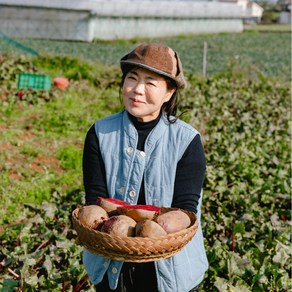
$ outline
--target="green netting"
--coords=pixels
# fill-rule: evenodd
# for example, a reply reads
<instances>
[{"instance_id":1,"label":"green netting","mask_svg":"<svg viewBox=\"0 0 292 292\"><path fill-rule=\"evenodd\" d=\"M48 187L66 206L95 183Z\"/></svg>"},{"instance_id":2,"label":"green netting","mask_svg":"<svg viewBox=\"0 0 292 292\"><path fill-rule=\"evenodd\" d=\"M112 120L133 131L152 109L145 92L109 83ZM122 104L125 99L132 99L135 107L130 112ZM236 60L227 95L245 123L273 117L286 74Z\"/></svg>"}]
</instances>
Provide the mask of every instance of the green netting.
<instances>
[{"instance_id":1,"label":"green netting","mask_svg":"<svg viewBox=\"0 0 292 292\"><path fill-rule=\"evenodd\" d=\"M38 52L24 45L18 41L17 41L14 39L7 36L1 32L0 33L0 41L7 44L10 47L16 48L16 49L26 53L28 53L32 55L37 56L39 55Z\"/></svg>"}]
</instances>

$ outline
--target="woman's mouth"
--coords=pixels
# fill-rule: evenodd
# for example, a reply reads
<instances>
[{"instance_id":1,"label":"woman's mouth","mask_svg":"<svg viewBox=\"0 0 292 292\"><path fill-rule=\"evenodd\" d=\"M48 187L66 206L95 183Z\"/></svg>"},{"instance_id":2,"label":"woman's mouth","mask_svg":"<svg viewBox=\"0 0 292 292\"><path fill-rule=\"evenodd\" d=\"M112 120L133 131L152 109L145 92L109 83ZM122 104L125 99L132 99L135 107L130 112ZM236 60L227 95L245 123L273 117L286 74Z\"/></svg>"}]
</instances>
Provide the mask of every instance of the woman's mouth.
<instances>
[{"instance_id":1,"label":"woman's mouth","mask_svg":"<svg viewBox=\"0 0 292 292\"><path fill-rule=\"evenodd\" d=\"M145 102L139 99L135 98L130 98L131 101L135 103L145 103Z\"/></svg>"}]
</instances>

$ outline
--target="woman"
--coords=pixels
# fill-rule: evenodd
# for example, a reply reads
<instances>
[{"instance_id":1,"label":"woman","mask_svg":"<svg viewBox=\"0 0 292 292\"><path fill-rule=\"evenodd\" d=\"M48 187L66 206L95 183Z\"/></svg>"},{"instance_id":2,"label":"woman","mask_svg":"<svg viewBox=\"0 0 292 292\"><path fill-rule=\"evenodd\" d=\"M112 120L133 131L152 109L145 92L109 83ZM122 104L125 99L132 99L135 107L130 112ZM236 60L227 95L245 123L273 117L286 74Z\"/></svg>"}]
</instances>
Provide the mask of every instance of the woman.
<instances>
[{"instance_id":1,"label":"woman","mask_svg":"<svg viewBox=\"0 0 292 292\"><path fill-rule=\"evenodd\" d=\"M112 197L134 204L147 204L166 207L176 207L195 212L200 217L202 194L202 188L205 172L205 158L200 135L197 130L175 117L178 91L186 87L186 83L178 54L168 47L162 44L141 44L121 59L120 64L123 75L121 93L125 110L97 121L89 130L85 142L83 160L84 181L86 197L86 204L96 204L96 196ZM92 282L96 285L96 291L112 291L183 292L194 291L203 279L208 265L203 243L202 231L200 226L195 236L180 252L170 258L148 263L125 263L96 256L85 250L83 256L83 262Z\"/></svg>"}]
</instances>

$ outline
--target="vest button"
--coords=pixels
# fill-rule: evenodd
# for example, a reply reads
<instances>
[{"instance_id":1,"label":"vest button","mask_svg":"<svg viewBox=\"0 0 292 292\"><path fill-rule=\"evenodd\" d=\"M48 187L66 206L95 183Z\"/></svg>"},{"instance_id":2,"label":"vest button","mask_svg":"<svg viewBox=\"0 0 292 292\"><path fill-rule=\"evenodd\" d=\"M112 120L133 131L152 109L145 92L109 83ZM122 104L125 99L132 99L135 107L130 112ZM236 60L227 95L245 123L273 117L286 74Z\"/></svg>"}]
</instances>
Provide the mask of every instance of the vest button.
<instances>
[{"instance_id":1,"label":"vest button","mask_svg":"<svg viewBox=\"0 0 292 292\"><path fill-rule=\"evenodd\" d=\"M136 195L135 191L130 191L129 195L132 197L135 197Z\"/></svg>"},{"instance_id":2,"label":"vest button","mask_svg":"<svg viewBox=\"0 0 292 292\"><path fill-rule=\"evenodd\" d=\"M112 273L116 274L117 272L117 268L113 267L112 269Z\"/></svg>"},{"instance_id":3,"label":"vest button","mask_svg":"<svg viewBox=\"0 0 292 292\"><path fill-rule=\"evenodd\" d=\"M143 151L140 151L140 155L143 157L147 156L145 155L147 154Z\"/></svg>"},{"instance_id":4,"label":"vest button","mask_svg":"<svg viewBox=\"0 0 292 292\"><path fill-rule=\"evenodd\" d=\"M132 153L134 149L132 147L128 147L127 150L128 153Z\"/></svg>"},{"instance_id":5,"label":"vest button","mask_svg":"<svg viewBox=\"0 0 292 292\"><path fill-rule=\"evenodd\" d=\"M108 262L106 260L103 264L103 265L105 268L108 267Z\"/></svg>"}]
</instances>

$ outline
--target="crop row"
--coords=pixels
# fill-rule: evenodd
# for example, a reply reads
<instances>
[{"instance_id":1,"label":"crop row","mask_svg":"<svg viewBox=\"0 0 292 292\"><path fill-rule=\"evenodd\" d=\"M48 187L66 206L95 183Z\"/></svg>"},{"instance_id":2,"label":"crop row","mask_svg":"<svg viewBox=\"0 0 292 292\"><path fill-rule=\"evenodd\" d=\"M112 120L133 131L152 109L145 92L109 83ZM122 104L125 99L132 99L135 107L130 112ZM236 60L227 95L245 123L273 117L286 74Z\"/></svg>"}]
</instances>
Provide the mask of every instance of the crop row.
<instances>
[{"instance_id":1,"label":"crop row","mask_svg":"<svg viewBox=\"0 0 292 292\"><path fill-rule=\"evenodd\" d=\"M0 39L0 51L5 53L8 52L30 54L35 52L42 56L52 55L77 57L77 58L93 62L100 62L104 64L117 65L120 58L138 43L144 41L153 41L164 42L172 47L179 52L186 70L194 74L202 74L203 53L204 43L207 43L207 74L211 75L219 73L223 71L232 64L238 67L238 70L248 70L254 72L262 72L263 74L275 76L285 76L289 78L291 70L291 60L290 56L291 34L278 32L268 32L264 33L254 32L246 32L239 34L218 34L190 36L185 36L155 39L142 39L107 41L97 41L90 43L60 41L40 40L16 40L12 42L4 38Z\"/></svg>"}]
</instances>

